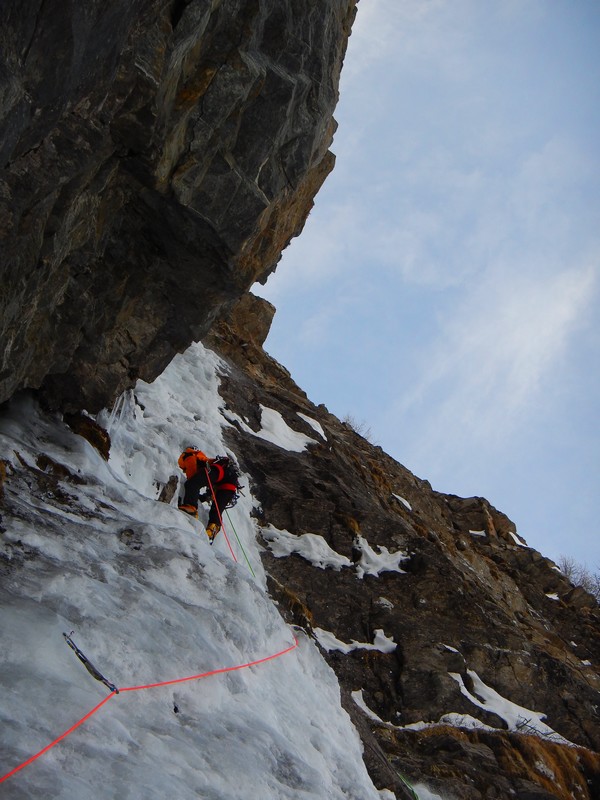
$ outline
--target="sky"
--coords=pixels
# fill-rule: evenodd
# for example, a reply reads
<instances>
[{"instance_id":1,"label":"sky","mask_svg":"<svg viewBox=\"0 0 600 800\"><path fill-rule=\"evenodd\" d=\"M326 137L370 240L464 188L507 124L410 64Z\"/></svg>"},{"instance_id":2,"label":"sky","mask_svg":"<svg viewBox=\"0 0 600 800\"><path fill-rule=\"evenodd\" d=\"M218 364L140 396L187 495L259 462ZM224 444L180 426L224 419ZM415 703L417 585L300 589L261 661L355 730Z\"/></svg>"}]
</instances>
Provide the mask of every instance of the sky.
<instances>
[{"instance_id":1,"label":"sky","mask_svg":"<svg viewBox=\"0 0 600 800\"><path fill-rule=\"evenodd\" d=\"M511 518L528 544L554 560L568 555L594 572L600 571L600 535L596 505L600 486L600 313L600 3L589 0L360 0L342 74L336 117L339 125L332 148L337 159L300 236L289 245L272 278L253 289L278 308L265 349L288 369L313 402L323 403L340 418L350 416L367 430L370 439L438 491L464 496L482 496Z\"/></svg>"}]
</instances>

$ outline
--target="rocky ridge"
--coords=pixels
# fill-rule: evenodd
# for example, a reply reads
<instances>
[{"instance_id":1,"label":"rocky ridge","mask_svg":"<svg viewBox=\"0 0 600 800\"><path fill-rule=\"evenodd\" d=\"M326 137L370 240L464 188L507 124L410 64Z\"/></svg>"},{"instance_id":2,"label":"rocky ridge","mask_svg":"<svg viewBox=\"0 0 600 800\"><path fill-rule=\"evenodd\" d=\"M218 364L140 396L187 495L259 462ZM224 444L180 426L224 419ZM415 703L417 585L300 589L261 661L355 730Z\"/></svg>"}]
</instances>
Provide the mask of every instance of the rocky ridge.
<instances>
[{"instance_id":1,"label":"rocky ridge","mask_svg":"<svg viewBox=\"0 0 600 800\"><path fill-rule=\"evenodd\" d=\"M397 645L389 652L364 649L322 651L339 678L346 707L364 738L366 761L376 782L401 794L406 790L396 771L413 781L423 779L452 797L470 800L489 798L595 798L600 791L600 733L598 702L600 687L600 611L593 596L570 584L553 562L525 544L511 521L483 498L461 498L440 493L320 406L315 407L290 376L261 346L274 310L262 300L245 298L237 313L211 333L210 344L232 365L220 389L234 418L246 421L230 434L231 445L254 480L253 491L261 503L258 521L263 533L265 566L270 577L270 590L289 619L311 631L328 631L341 643L374 642L378 629ZM314 439L305 452L291 452L256 437L264 407L278 412L289 427ZM401 553L400 569L356 576L367 554ZM303 536L317 534L340 559L318 565L301 547ZM481 687L490 688L522 709L512 727L499 715ZM288 554L284 558L274 543L273 530L285 531ZM539 711L552 732L533 735ZM324 435L319 435L305 418L319 422ZM360 691L364 707L353 698ZM263 307L264 326L258 325Z\"/></svg>"}]
</instances>

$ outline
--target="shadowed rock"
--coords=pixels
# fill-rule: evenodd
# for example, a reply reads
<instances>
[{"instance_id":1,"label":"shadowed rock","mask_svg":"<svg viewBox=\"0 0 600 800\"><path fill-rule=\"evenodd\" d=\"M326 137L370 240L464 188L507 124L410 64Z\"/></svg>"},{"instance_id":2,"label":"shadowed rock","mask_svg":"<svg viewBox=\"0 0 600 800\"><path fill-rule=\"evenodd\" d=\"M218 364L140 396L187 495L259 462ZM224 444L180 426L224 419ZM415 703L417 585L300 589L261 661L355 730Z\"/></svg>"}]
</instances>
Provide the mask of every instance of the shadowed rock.
<instances>
[{"instance_id":1,"label":"shadowed rock","mask_svg":"<svg viewBox=\"0 0 600 800\"><path fill-rule=\"evenodd\" d=\"M316 193L334 164L331 152L338 78L357 0L225 0L209 3L199 0L127 0L49 3L36 0L3 2L0 35L0 152L3 169L0 181L0 269L2 276L0 402L20 388L42 388L49 404L96 411L139 377L151 381L179 351L205 334L224 307L273 270L285 246L302 228Z\"/></svg>"}]
</instances>

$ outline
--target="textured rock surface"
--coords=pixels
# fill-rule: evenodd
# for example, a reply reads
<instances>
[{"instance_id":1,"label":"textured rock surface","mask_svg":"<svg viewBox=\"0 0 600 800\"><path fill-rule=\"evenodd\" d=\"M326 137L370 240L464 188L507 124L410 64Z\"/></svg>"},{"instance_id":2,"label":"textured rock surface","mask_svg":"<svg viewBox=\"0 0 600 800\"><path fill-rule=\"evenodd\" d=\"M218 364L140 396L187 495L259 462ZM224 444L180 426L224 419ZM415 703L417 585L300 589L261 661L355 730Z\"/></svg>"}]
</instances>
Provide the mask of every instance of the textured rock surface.
<instances>
[{"instance_id":1,"label":"textured rock surface","mask_svg":"<svg viewBox=\"0 0 600 800\"><path fill-rule=\"evenodd\" d=\"M260 501L259 522L296 535L319 534L335 552L355 563L361 556L360 536L377 553L383 548L406 553L401 572L386 571L359 579L353 567L320 569L298 554L274 558L265 537L264 562L271 576L270 590L290 619L308 629L323 628L343 642L372 642L379 628L398 645L392 652L358 649L346 653L333 650L325 655L340 679L346 706L363 737L366 760L375 781L403 795L404 789L394 770L464 800L491 798L595 798L600 790L600 719L597 700L600 689L600 612L594 599L582 590L575 590L550 560L523 544L511 521L482 498L462 498L440 494L320 406L315 407L282 367L253 342L247 331L222 323L209 342L230 360L232 370L223 378L222 391L229 408L259 431L262 406L279 412L289 427L316 440L305 452L291 452L241 430L232 433L236 453L243 453L244 467L256 481L253 491ZM565 747L548 738L527 735L531 721L524 714L519 733L511 733L499 715L475 704L462 693L455 675L474 693L473 672L488 686L522 708L545 713L548 726L580 748ZM417 732L403 727L416 722L438 723L449 712L477 718L492 730L471 730L441 724ZM359 708L351 693L358 691L378 722ZM326 442L299 413L319 422L326 434ZM234 314L231 319L243 327L246 314ZM254 317L259 316L260 302L254 301ZM265 323L273 309L265 308Z\"/></svg>"},{"instance_id":2,"label":"textured rock surface","mask_svg":"<svg viewBox=\"0 0 600 800\"><path fill-rule=\"evenodd\" d=\"M261 348L274 310L249 296L234 308L234 302L274 268L286 243L301 230L316 193L334 163L330 152L338 76L357 0L88 0L84 3L4 0L0 13L0 147L1 401L21 387L41 387L49 404L95 411L140 377L150 381L181 348L205 335L224 310L232 316L211 331L210 340L232 363L221 389L227 404L257 432L263 405L280 413L290 427L316 440L306 452L292 453L240 429L232 434L261 503L259 522L296 535L318 534L352 566L361 557L361 537L371 548L405 552L404 571L357 577L356 568L320 569L299 555L275 559L264 536L271 591L289 617L309 631L320 626L344 642L372 642L379 628L398 645L390 652L360 649L326 654L340 681L345 704L363 737L366 760L377 784L407 796L398 772L466 800L550 798L591 800L600 794L599 717L600 613L592 597L570 585L546 558L520 543L512 522L483 499L443 496L309 399ZM472 693L474 672L490 687L524 708L546 713L548 726L576 744L573 748L507 730L500 716L473 703L460 689L456 675ZM472 731L444 724L416 731L403 727L420 721L436 723L450 712L476 717L492 729ZM35 467L50 492L60 491L60 466L47 462ZM327 439L323 440L301 413L319 422ZM359 707L351 694L360 690L370 714ZM6 469L0 461L0 496Z\"/></svg>"},{"instance_id":3,"label":"textured rock surface","mask_svg":"<svg viewBox=\"0 0 600 800\"><path fill-rule=\"evenodd\" d=\"M1 330L0 402L20 387L43 387L49 402L95 411L138 377L155 378L176 352L205 334L222 307L272 271L289 239L300 232L316 193L334 163L330 152L339 74L357 0L100 0L58 3L40 0L5 0L0 11L0 142Z\"/></svg>"}]
</instances>

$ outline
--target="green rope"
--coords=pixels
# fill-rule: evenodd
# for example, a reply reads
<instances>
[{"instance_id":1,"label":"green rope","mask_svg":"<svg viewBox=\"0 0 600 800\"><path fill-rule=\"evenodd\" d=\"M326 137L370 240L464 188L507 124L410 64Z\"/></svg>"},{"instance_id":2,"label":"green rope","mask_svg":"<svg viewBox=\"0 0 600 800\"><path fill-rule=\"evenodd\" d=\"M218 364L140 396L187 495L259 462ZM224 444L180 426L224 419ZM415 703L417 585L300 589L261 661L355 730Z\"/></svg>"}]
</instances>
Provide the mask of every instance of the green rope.
<instances>
[{"instance_id":1,"label":"green rope","mask_svg":"<svg viewBox=\"0 0 600 800\"><path fill-rule=\"evenodd\" d=\"M418 794L412 785L401 773L397 772L398 776L411 794L414 800L419 800Z\"/></svg>"},{"instance_id":2,"label":"green rope","mask_svg":"<svg viewBox=\"0 0 600 800\"><path fill-rule=\"evenodd\" d=\"M242 551L247 564L253 577L256 577L255 573L251 565L245 550L241 542L234 525L232 521L228 511L226 511L227 519L228 517L229 524L233 530L238 543Z\"/></svg>"}]
</instances>

